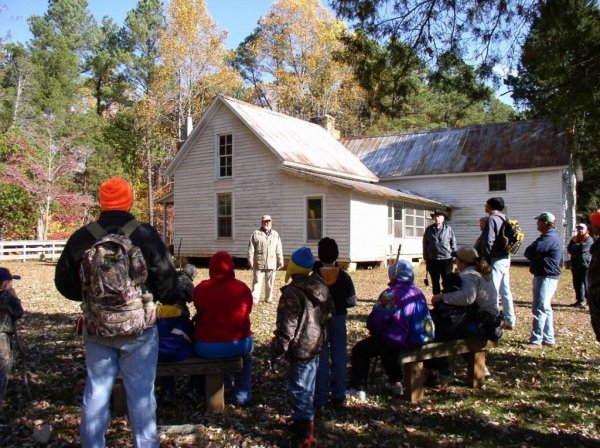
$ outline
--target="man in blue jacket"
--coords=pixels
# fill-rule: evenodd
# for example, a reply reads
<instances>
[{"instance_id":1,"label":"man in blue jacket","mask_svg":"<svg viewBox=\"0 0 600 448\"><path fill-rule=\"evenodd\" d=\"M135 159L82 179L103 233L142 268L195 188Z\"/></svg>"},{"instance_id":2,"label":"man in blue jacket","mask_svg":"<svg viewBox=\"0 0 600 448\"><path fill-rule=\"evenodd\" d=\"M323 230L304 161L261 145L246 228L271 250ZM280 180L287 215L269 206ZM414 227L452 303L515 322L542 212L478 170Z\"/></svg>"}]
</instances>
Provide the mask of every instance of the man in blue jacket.
<instances>
[{"instance_id":1,"label":"man in blue jacket","mask_svg":"<svg viewBox=\"0 0 600 448\"><path fill-rule=\"evenodd\" d=\"M533 276L533 301L532 305L533 325L527 348L538 349L543 345L554 346L555 342L553 324L553 313L551 305L552 298L557 288L559 278L561 271L560 264L563 257L563 246L559 235L555 228L555 216L549 212L544 212L536 217L538 230L542 235L526 248L524 255L530 262L529 269Z\"/></svg>"}]
</instances>

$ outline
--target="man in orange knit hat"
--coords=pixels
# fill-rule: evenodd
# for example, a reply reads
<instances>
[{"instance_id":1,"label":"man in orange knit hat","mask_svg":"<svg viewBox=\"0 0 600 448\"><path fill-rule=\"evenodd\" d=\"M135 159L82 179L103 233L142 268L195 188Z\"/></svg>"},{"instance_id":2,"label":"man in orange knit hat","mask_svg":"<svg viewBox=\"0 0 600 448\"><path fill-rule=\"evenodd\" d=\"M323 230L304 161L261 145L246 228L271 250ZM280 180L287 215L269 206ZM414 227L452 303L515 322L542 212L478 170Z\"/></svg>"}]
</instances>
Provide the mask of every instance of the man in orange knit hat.
<instances>
[{"instance_id":1,"label":"man in orange knit hat","mask_svg":"<svg viewBox=\"0 0 600 448\"><path fill-rule=\"evenodd\" d=\"M592 257L588 272L588 303L592 326L597 340L600 344L600 238L600 209L590 215L590 221L591 233L596 238L590 249ZM591 360L591 362L600 363L600 358Z\"/></svg>"},{"instance_id":2,"label":"man in orange knit hat","mask_svg":"<svg viewBox=\"0 0 600 448\"><path fill-rule=\"evenodd\" d=\"M159 447L156 423L156 404L154 392L154 384L158 351L158 332L152 320L142 322L142 326L137 333L118 337L109 337L93 330L86 314L86 324L82 330L86 349L87 380L83 396L80 436L81 447L105 447L105 435L109 422L109 404L113 385L117 375L121 370L126 391L129 415L135 447ZM152 293L154 299L167 304L172 304L177 283L177 275L168 250L155 229L150 225L137 222L130 212L134 199L133 190L127 181L117 176L104 182L98 191L101 213L97 221L76 231L68 240L57 264L55 275L55 284L59 292L72 301L84 301L81 308L85 309L89 298L87 288L85 298L80 274L87 283L88 279L80 268L90 248L100 239L96 233L115 234L127 227L130 242L139 248L145 262L144 279L147 271L147 278L139 290L146 289ZM142 298L133 296L132 302ZM148 295L144 293L144 299L148 301Z\"/></svg>"}]
</instances>

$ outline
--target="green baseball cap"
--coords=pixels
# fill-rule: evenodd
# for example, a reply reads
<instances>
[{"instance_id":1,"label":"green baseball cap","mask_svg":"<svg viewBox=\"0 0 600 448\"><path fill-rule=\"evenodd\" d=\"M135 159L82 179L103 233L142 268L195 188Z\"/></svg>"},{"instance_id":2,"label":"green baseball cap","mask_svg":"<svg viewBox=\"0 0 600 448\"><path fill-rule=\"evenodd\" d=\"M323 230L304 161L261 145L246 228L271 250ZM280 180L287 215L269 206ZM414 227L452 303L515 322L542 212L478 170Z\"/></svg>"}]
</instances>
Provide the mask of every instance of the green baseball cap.
<instances>
[{"instance_id":1,"label":"green baseball cap","mask_svg":"<svg viewBox=\"0 0 600 448\"><path fill-rule=\"evenodd\" d=\"M548 212L543 212L534 218L534 219L543 221L549 223L554 223L555 221L555 217L552 213Z\"/></svg>"}]
</instances>

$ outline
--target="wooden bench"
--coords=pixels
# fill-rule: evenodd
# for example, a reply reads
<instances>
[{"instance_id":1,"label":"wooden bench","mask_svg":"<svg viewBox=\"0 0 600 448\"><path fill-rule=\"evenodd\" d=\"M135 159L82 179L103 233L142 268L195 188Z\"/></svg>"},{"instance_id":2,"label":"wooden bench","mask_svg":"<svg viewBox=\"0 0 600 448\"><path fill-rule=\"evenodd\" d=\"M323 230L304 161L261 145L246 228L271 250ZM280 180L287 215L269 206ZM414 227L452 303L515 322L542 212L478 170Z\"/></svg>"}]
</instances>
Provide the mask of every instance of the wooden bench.
<instances>
[{"instance_id":1,"label":"wooden bench","mask_svg":"<svg viewBox=\"0 0 600 448\"><path fill-rule=\"evenodd\" d=\"M411 402L416 402L424 398L424 386L426 375L423 366L423 361L438 358L465 355L467 360L467 371L468 385L472 388L480 387L484 381L485 359L487 351L497 344L486 339L479 338L475 339L462 339L445 342L436 342L425 345L419 349L411 352L402 353L399 358L404 370L404 398Z\"/></svg>"},{"instance_id":2,"label":"wooden bench","mask_svg":"<svg viewBox=\"0 0 600 448\"><path fill-rule=\"evenodd\" d=\"M242 370L242 356L228 358L212 359L193 357L182 361L169 363L161 362L157 364L156 376L176 376L202 375L205 377L205 408L207 413L214 412L222 412L224 409L224 377L225 373L235 373ZM114 410L118 415L126 412L126 395L124 385L120 373L114 385L112 394Z\"/></svg>"}]
</instances>

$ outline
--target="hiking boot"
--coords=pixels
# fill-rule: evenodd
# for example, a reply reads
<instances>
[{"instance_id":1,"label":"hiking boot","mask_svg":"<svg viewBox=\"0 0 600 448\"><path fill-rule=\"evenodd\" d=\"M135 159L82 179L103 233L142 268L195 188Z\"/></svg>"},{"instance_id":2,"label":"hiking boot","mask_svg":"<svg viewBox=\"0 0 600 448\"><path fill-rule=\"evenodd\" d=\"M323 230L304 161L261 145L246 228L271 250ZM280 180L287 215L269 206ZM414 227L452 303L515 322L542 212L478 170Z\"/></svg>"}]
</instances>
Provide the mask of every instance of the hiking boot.
<instances>
[{"instance_id":1,"label":"hiking boot","mask_svg":"<svg viewBox=\"0 0 600 448\"><path fill-rule=\"evenodd\" d=\"M366 391L357 389L351 388L346 391L346 396L360 402L362 402L366 401Z\"/></svg>"},{"instance_id":2,"label":"hiking boot","mask_svg":"<svg viewBox=\"0 0 600 448\"><path fill-rule=\"evenodd\" d=\"M293 420L290 426L291 434L291 438L288 445L290 447L308 447L315 443L314 432L314 421L310 420Z\"/></svg>"},{"instance_id":3,"label":"hiking boot","mask_svg":"<svg viewBox=\"0 0 600 448\"><path fill-rule=\"evenodd\" d=\"M385 384L385 386L386 390L390 392L393 396L401 397L404 393L404 390L402 382L398 381L393 383L389 382Z\"/></svg>"},{"instance_id":4,"label":"hiking boot","mask_svg":"<svg viewBox=\"0 0 600 448\"><path fill-rule=\"evenodd\" d=\"M514 326L508 322L506 321L502 321L501 326L502 329L505 330L512 331L514 328Z\"/></svg>"},{"instance_id":5,"label":"hiking boot","mask_svg":"<svg viewBox=\"0 0 600 448\"><path fill-rule=\"evenodd\" d=\"M530 343L531 342L524 344L520 345L521 350L522 349L531 350L538 350L543 348L542 344Z\"/></svg>"}]
</instances>

